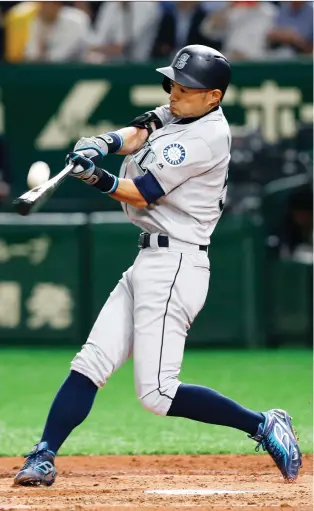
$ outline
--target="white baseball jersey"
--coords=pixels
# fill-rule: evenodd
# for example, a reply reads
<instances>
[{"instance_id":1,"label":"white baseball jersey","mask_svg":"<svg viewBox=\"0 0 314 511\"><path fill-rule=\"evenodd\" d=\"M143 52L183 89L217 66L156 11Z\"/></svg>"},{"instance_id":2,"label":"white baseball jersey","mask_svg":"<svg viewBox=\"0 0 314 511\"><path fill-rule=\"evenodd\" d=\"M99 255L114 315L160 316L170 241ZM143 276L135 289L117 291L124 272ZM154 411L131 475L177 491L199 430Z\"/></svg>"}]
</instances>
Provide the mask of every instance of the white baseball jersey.
<instances>
[{"instance_id":1,"label":"white baseball jersey","mask_svg":"<svg viewBox=\"0 0 314 511\"><path fill-rule=\"evenodd\" d=\"M229 126L219 106L206 115L199 118L190 118L182 119L172 116L168 106L157 107L155 112L162 122L164 126L152 133L142 149L126 157L121 168L120 177L132 179L150 173L153 177L153 184L164 194L155 200L149 188L145 193L139 188L148 202L152 201L145 209L139 209L127 204L122 204L123 209L131 222L147 232L167 234L169 237L193 244L206 245L210 244L210 237L219 219L225 199L230 154L231 136Z\"/></svg>"}]
</instances>

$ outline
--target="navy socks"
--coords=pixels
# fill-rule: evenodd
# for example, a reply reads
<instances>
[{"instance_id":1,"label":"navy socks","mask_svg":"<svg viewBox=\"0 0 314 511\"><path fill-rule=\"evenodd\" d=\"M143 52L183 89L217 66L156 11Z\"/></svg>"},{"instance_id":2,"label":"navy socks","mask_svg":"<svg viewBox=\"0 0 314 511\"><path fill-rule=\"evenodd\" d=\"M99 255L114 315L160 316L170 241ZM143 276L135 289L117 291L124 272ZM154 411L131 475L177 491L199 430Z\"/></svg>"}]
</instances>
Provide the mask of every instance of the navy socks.
<instances>
[{"instance_id":1,"label":"navy socks","mask_svg":"<svg viewBox=\"0 0 314 511\"><path fill-rule=\"evenodd\" d=\"M232 427L243 431L251 435L255 435L257 431L259 424L264 421L264 416L260 413L244 408L234 401L209 388L193 385L181 384L178 389L167 415L187 418L201 422Z\"/></svg>"},{"instance_id":2,"label":"navy socks","mask_svg":"<svg viewBox=\"0 0 314 511\"><path fill-rule=\"evenodd\" d=\"M184 417L201 422L232 427L243 431L251 435L255 435L260 423L264 421L264 415L242 407L234 401L209 388L193 385L180 384L175 397L168 412L168 416ZM71 371L69 375L57 393L51 407L41 440L48 442L49 450L56 453L74 428L81 424L88 415L92 407L98 388L89 378L75 371Z\"/></svg>"},{"instance_id":3,"label":"navy socks","mask_svg":"<svg viewBox=\"0 0 314 511\"><path fill-rule=\"evenodd\" d=\"M74 428L83 422L89 413L92 407L98 388L89 378L75 371L71 371L69 375L57 393L51 407L44 430L41 441L47 441L50 450L56 453Z\"/></svg>"}]
</instances>

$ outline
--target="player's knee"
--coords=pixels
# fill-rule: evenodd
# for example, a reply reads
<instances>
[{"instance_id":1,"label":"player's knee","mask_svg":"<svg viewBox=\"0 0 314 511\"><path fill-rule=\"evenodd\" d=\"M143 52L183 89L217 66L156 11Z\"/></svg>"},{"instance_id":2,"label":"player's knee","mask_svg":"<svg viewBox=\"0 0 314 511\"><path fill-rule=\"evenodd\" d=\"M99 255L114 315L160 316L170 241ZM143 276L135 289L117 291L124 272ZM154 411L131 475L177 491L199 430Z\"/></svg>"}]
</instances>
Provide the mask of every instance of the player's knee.
<instances>
[{"instance_id":1,"label":"player's knee","mask_svg":"<svg viewBox=\"0 0 314 511\"><path fill-rule=\"evenodd\" d=\"M158 390L154 390L154 391L145 396L139 397L139 399L142 405L146 410L151 412L157 415L166 415L170 405L166 402L169 400L160 394Z\"/></svg>"},{"instance_id":2,"label":"player's knee","mask_svg":"<svg viewBox=\"0 0 314 511\"><path fill-rule=\"evenodd\" d=\"M113 372L114 368L112 363L98 345L89 340L82 346L81 351L77 353L71 363L71 369L76 371L86 376L98 387L102 387Z\"/></svg>"},{"instance_id":3,"label":"player's knee","mask_svg":"<svg viewBox=\"0 0 314 511\"><path fill-rule=\"evenodd\" d=\"M139 385L137 391L137 395L143 407L147 410L157 415L166 416L171 405L173 397L175 396L177 389L180 384L179 380L175 379L171 379L168 383L159 387L157 386L144 386Z\"/></svg>"}]
</instances>

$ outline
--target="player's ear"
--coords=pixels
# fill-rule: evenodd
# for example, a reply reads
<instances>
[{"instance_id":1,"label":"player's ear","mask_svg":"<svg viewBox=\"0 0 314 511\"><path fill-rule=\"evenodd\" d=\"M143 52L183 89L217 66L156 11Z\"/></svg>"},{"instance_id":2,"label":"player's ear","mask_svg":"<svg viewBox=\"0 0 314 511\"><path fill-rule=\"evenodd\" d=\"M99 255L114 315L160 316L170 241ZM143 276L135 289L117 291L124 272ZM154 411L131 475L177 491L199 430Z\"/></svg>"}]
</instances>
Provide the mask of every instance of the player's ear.
<instances>
[{"instance_id":1,"label":"player's ear","mask_svg":"<svg viewBox=\"0 0 314 511\"><path fill-rule=\"evenodd\" d=\"M214 89L212 90L211 91L211 102L214 103L219 103L221 101L222 95L222 91L219 89Z\"/></svg>"},{"instance_id":2,"label":"player's ear","mask_svg":"<svg viewBox=\"0 0 314 511\"><path fill-rule=\"evenodd\" d=\"M222 91L218 89L212 89L206 91L206 96L207 106L210 107L216 106L221 101L222 95Z\"/></svg>"}]
</instances>

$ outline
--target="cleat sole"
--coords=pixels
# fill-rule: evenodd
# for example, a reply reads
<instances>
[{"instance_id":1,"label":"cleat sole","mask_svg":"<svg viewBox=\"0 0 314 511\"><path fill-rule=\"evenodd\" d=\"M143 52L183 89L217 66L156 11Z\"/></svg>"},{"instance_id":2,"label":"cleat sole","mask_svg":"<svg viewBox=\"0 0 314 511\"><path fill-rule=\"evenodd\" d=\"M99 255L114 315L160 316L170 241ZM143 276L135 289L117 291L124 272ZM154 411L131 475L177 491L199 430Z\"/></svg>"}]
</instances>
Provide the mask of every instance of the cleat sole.
<instances>
[{"instance_id":1,"label":"cleat sole","mask_svg":"<svg viewBox=\"0 0 314 511\"><path fill-rule=\"evenodd\" d=\"M48 486L52 485L54 481L50 482L43 481L30 478L28 479L25 478L25 479L18 481L14 481L13 485L16 486Z\"/></svg>"}]
</instances>

